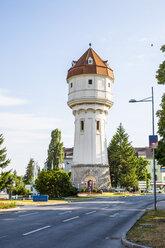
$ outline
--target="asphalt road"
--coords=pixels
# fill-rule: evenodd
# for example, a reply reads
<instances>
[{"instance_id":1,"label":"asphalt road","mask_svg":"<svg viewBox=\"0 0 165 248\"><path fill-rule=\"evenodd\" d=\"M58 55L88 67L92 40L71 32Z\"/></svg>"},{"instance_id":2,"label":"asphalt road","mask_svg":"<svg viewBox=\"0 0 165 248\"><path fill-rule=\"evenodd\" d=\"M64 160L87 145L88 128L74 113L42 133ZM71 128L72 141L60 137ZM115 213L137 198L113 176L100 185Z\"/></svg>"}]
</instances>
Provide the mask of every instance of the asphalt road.
<instances>
[{"instance_id":1,"label":"asphalt road","mask_svg":"<svg viewBox=\"0 0 165 248\"><path fill-rule=\"evenodd\" d=\"M97 248L115 248L122 247L121 242L121 237L123 233L129 229L140 215L142 215L145 209L153 206L153 195L149 195L147 196L140 196L113 198L103 198L59 205L24 207L11 212L0 212L0 248L82 248L86 247ZM165 199L165 195L158 195L158 200Z\"/></svg>"}]
</instances>

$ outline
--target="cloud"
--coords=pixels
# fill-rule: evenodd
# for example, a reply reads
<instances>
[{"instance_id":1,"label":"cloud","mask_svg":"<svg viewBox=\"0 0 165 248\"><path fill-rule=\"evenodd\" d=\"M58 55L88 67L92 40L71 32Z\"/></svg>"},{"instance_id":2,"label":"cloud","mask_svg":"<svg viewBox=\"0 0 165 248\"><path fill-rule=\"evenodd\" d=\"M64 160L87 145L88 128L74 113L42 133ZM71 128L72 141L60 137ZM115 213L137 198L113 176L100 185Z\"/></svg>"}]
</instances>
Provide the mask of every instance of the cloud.
<instances>
[{"instance_id":1,"label":"cloud","mask_svg":"<svg viewBox=\"0 0 165 248\"><path fill-rule=\"evenodd\" d=\"M62 121L60 119L44 117L40 117L32 114L24 114L10 113L6 112L4 113L0 113L0 128L3 129L7 129L26 130L46 130L53 129L58 126L59 126Z\"/></svg>"},{"instance_id":2,"label":"cloud","mask_svg":"<svg viewBox=\"0 0 165 248\"><path fill-rule=\"evenodd\" d=\"M1 89L0 90L0 106L8 106L19 105L26 104L27 102L27 100L22 99L9 96L7 96L8 92L7 90Z\"/></svg>"}]
</instances>

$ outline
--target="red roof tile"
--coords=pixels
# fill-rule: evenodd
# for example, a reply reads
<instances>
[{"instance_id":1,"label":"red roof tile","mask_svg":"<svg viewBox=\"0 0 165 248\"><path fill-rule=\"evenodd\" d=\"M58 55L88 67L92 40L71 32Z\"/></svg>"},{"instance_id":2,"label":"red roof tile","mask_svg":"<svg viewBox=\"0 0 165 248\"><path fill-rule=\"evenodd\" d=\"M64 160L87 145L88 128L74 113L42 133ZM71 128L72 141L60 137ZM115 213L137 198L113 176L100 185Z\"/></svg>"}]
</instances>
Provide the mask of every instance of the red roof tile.
<instances>
[{"instance_id":1,"label":"red roof tile","mask_svg":"<svg viewBox=\"0 0 165 248\"><path fill-rule=\"evenodd\" d=\"M74 61L74 66L69 69L68 72L67 79L68 79L73 76L84 74L96 74L103 75L111 77L112 80L114 80L113 70L109 67L106 64L107 61L103 61L92 48L89 48L79 59L78 61ZM93 63L92 64L88 64L88 59L91 57L93 59Z\"/></svg>"}]
</instances>

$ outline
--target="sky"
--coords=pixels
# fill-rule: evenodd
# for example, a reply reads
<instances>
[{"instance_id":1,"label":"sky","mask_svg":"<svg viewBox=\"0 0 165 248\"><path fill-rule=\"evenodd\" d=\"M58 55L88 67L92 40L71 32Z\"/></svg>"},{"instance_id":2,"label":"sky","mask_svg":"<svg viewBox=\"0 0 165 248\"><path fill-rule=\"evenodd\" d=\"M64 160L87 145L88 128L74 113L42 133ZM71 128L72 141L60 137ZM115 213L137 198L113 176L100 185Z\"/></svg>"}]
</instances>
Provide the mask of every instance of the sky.
<instances>
[{"instance_id":1,"label":"sky","mask_svg":"<svg viewBox=\"0 0 165 248\"><path fill-rule=\"evenodd\" d=\"M151 103L142 103L130 104L129 100L133 98L139 100L151 96L151 87L154 87L154 99L155 113L160 107L161 97L165 90L164 86L158 85L155 76L160 63L165 59L160 49L165 42L165 0L158 0L87 0L63 0L59 1L53 0L4 0L0 0L0 132L5 137L4 145L7 150L7 157L11 159L9 168L16 169L19 175L24 175L29 159L33 158L42 169L46 158L52 130L57 128L61 130L64 147L74 147L74 119L71 109L67 106L68 88L66 80L67 72L71 65L72 60L78 60L89 47L89 43L92 43L92 47L103 60L109 60L110 67L114 70L115 80L113 86L114 105L109 111L107 122L107 138L108 144L121 122L134 147L141 147L148 146L148 135L152 134L152 112ZM155 129L157 132L157 118L155 118Z\"/></svg>"}]
</instances>

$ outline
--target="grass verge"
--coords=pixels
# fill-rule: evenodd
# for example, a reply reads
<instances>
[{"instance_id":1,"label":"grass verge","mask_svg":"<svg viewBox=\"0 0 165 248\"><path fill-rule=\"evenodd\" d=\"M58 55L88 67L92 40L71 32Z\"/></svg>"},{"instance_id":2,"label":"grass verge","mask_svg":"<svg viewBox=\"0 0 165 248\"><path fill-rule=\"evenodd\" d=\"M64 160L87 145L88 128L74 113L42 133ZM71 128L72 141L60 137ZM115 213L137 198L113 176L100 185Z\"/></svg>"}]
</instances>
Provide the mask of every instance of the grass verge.
<instances>
[{"instance_id":1,"label":"grass verge","mask_svg":"<svg viewBox=\"0 0 165 248\"><path fill-rule=\"evenodd\" d=\"M14 202L0 202L0 209L6 209L13 208L17 207L16 203Z\"/></svg>"},{"instance_id":2,"label":"grass verge","mask_svg":"<svg viewBox=\"0 0 165 248\"><path fill-rule=\"evenodd\" d=\"M134 243L153 247L154 248L164 248L165 246L165 210L158 210L156 211L152 210L148 210L136 223L127 234L127 240L128 240Z\"/></svg>"}]
</instances>

